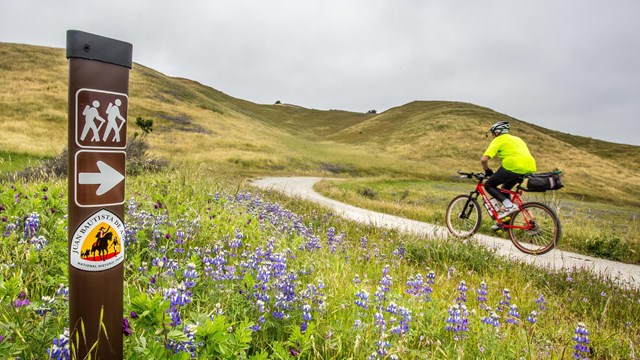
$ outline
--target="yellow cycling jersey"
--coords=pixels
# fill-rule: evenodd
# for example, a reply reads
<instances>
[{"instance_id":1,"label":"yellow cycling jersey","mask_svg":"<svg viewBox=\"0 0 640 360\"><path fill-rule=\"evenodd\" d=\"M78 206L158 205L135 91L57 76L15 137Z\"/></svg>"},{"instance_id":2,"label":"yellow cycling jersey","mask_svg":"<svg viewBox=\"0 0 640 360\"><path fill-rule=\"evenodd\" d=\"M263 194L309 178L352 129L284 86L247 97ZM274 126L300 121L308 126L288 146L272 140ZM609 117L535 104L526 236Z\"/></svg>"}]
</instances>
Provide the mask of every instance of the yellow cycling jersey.
<instances>
[{"instance_id":1,"label":"yellow cycling jersey","mask_svg":"<svg viewBox=\"0 0 640 360\"><path fill-rule=\"evenodd\" d=\"M537 172L536 163L525 142L518 137L507 134L503 134L496 137L492 140L484 154L484 156L491 158L495 157L497 155L501 160L503 168L518 174L527 174Z\"/></svg>"}]
</instances>

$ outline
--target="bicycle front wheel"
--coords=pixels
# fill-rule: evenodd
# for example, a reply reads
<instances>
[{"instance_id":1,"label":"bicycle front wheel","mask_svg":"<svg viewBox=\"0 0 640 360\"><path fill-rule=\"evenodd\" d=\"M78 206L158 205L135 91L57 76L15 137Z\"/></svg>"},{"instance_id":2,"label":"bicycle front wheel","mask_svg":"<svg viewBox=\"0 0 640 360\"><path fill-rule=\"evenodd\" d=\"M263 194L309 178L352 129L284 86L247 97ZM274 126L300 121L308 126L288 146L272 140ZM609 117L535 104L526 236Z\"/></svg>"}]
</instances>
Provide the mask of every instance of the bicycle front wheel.
<instances>
[{"instance_id":1,"label":"bicycle front wheel","mask_svg":"<svg viewBox=\"0 0 640 360\"><path fill-rule=\"evenodd\" d=\"M531 202L521 205L521 211L513 215L509 222L509 236L514 245L521 251L528 254L537 255L545 254L554 248L560 240L561 236L561 225L558 216L551 208L544 204L536 202Z\"/></svg>"},{"instance_id":2,"label":"bicycle front wheel","mask_svg":"<svg viewBox=\"0 0 640 360\"><path fill-rule=\"evenodd\" d=\"M472 236L479 228L481 223L481 214L480 207L477 201L469 197L469 195L459 195L452 200L447 207L446 216L446 224L449 231L454 237L465 238Z\"/></svg>"}]
</instances>

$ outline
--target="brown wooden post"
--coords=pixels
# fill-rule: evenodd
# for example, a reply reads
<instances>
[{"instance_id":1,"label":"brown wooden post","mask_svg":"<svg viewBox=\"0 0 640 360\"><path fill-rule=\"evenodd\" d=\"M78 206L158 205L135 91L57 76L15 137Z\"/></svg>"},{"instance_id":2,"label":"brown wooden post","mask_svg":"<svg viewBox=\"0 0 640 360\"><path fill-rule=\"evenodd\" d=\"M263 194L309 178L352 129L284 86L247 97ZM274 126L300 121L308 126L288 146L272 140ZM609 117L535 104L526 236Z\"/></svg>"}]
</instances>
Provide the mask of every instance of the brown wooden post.
<instances>
[{"instance_id":1,"label":"brown wooden post","mask_svg":"<svg viewBox=\"0 0 640 360\"><path fill-rule=\"evenodd\" d=\"M129 73L132 63L132 44L80 31L68 30L66 56L69 60L69 135L68 139L69 157L68 189L69 293L71 342L78 359L84 359L88 354L93 359L123 359L122 330L123 311L125 164L126 159L128 94Z\"/></svg>"}]
</instances>

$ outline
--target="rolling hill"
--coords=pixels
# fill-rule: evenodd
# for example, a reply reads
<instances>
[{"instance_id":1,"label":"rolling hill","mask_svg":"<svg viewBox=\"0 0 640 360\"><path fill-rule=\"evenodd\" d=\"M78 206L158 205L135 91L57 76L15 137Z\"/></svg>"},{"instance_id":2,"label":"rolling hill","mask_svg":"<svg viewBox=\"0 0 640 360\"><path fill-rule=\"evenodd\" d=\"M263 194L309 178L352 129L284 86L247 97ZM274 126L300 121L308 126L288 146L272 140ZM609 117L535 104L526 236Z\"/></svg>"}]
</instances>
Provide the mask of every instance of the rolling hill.
<instances>
[{"instance_id":1,"label":"rolling hill","mask_svg":"<svg viewBox=\"0 0 640 360\"><path fill-rule=\"evenodd\" d=\"M561 194L616 203L640 204L640 147L613 143L567 134L540 127L481 106L462 102L416 101L376 114L367 114L336 110L324 111L283 104L263 105L236 98L192 80L170 77L135 62L130 77L128 119L140 117L154 120L154 130L149 137L153 155L174 162L195 161L209 163L214 171L246 176L262 174L323 174L361 176L383 175L447 180L457 169L480 170L479 159L489 140L484 135L487 128L497 120L511 120L514 133L528 142L541 170L563 169L567 186ZM68 64L63 49L0 42L0 153L3 157L24 156L36 158L51 157L60 153L67 144L67 94ZM137 130L130 120L128 130L130 134Z\"/></svg>"}]
</instances>

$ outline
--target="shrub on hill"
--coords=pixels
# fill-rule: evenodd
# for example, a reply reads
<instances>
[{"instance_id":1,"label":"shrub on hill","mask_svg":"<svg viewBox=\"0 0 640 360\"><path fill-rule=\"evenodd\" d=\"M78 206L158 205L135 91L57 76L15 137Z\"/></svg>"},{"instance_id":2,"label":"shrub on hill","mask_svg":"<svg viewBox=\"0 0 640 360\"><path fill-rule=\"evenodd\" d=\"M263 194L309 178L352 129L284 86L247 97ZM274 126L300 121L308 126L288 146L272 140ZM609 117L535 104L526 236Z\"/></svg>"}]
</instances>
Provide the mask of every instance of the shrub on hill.
<instances>
[{"instance_id":1,"label":"shrub on hill","mask_svg":"<svg viewBox=\"0 0 640 360\"><path fill-rule=\"evenodd\" d=\"M157 172L168 166L167 160L156 159L149 155L148 151L150 147L146 137L152 130L153 120L137 117L136 123L142 131L142 135L137 132L128 137L126 151L127 158L126 171L127 175L138 175L147 172ZM51 159L46 160L34 167L29 167L18 173L10 175L9 177L18 178L30 181L42 179L61 178L66 177L68 173L68 149L66 146L59 155Z\"/></svg>"}]
</instances>

